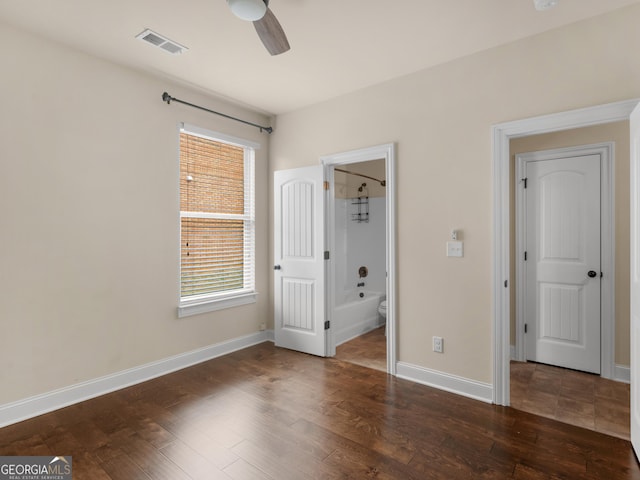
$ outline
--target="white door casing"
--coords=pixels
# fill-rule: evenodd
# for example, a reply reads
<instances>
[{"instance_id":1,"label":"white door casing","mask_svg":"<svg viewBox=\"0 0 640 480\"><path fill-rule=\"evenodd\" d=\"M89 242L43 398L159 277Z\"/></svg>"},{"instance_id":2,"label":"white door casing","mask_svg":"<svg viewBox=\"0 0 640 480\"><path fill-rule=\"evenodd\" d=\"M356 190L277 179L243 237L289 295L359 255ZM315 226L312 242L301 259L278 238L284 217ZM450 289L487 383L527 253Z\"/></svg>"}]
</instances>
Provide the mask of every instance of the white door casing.
<instances>
[{"instance_id":1,"label":"white door casing","mask_svg":"<svg viewBox=\"0 0 640 480\"><path fill-rule=\"evenodd\" d=\"M630 409L631 417L631 440L636 456L640 456L640 324L640 104L631 113L630 122L631 156L630 161L630 177L631 181L630 190L631 203L630 208L630 228L631 236L630 240L631 252L630 261L631 265L630 292L630 342L631 357L630 361L631 399Z\"/></svg>"},{"instance_id":2,"label":"white door casing","mask_svg":"<svg viewBox=\"0 0 640 480\"><path fill-rule=\"evenodd\" d=\"M492 127L493 187L493 264L492 287L493 335L493 400L495 404L508 406L510 402L510 311L510 200L510 170L511 158L509 141L514 138L626 120L638 103L638 98L619 102L572 110L498 124ZM614 331L606 333L603 329L602 338L602 376L614 379ZM614 267L614 256L603 252L602 267L605 273L602 289L607 288L607 284L613 285L613 276L606 278ZM613 319L614 305L605 306L603 301L603 314L610 314ZM613 212L613 197L610 198L610 207L602 212ZM603 194L603 201L607 200L607 194ZM613 221L613 214L609 220Z\"/></svg>"},{"instance_id":3,"label":"white door casing","mask_svg":"<svg viewBox=\"0 0 640 480\"><path fill-rule=\"evenodd\" d=\"M528 258L524 264L524 303L527 332L525 336L526 359L593 373L600 373L600 236L600 181L601 159L599 154L581 156L565 156L525 162L527 185L525 192L526 240L525 251Z\"/></svg>"},{"instance_id":4,"label":"white door casing","mask_svg":"<svg viewBox=\"0 0 640 480\"><path fill-rule=\"evenodd\" d=\"M324 156L320 159L326 169L326 175L330 182L330 187L327 205L327 244L330 250L335 250L335 236L334 199L335 195L332 174L333 168L340 165L345 165L381 159L385 159L386 177L386 250L387 276L387 331L386 335L387 365L387 374L396 375L397 365L397 289L396 252L395 159L395 147L394 143L390 143ZM335 355L335 339L330 332L327 336L327 355ZM335 300L332 287L327 293L329 313L335 308ZM328 276L330 285L335 278L335 263L330 259Z\"/></svg>"},{"instance_id":5,"label":"white door casing","mask_svg":"<svg viewBox=\"0 0 640 480\"><path fill-rule=\"evenodd\" d=\"M325 277L324 244L324 174L322 165L274 172L274 304L275 342L277 346L320 356L326 356L325 333Z\"/></svg>"}]
</instances>

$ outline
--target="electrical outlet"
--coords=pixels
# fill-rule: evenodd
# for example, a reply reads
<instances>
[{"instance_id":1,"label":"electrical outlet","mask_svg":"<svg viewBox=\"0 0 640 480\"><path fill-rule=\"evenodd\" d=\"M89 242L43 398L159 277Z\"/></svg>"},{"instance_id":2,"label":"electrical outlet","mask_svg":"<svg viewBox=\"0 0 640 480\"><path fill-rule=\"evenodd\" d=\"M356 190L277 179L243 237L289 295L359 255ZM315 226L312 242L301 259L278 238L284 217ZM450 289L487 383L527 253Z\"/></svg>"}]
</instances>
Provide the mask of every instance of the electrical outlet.
<instances>
[{"instance_id":1,"label":"electrical outlet","mask_svg":"<svg viewBox=\"0 0 640 480\"><path fill-rule=\"evenodd\" d=\"M433 336L433 351L439 353L443 353L443 337Z\"/></svg>"}]
</instances>

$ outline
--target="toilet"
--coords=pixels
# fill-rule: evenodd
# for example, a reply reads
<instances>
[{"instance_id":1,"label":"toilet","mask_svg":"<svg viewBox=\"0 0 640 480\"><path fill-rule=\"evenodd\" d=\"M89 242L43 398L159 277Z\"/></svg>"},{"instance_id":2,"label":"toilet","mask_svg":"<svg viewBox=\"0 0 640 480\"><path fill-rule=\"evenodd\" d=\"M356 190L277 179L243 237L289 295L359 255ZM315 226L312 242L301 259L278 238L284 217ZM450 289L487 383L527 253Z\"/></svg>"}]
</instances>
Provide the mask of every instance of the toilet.
<instances>
[{"instance_id":1,"label":"toilet","mask_svg":"<svg viewBox=\"0 0 640 480\"><path fill-rule=\"evenodd\" d=\"M387 313L387 301L385 300L383 300L380 304L378 308L378 311L381 316L386 319Z\"/></svg>"},{"instance_id":2,"label":"toilet","mask_svg":"<svg viewBox=\"0 0 640 480\"><path fill-rule=\"evenodd\" d=\"M387 307L387 301L383 300L379 305L378 309L378 313L385 319L385 336L387 335L388 331L388 325L386 325Z\"/></svg>"}]
</instances>

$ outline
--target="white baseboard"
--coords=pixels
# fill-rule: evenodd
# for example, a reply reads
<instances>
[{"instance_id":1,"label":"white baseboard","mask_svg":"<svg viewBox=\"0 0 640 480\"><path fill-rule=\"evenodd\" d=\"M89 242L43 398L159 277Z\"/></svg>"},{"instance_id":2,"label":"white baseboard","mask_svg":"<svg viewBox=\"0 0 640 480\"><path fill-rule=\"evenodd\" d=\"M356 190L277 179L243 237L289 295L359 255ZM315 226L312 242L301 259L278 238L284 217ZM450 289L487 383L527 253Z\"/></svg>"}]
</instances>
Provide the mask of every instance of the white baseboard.
<instances>
[{"instance_id":1,"label":"white baseboard","mask_svg":"<svg viewBox=\"0 0 640 480\"><path fill-rule=\"evenodd\" d=\"M493 388L491 384L484 383L422 367L402 362L397 362L397 377L405 379L453 393L488 403L492 403L493 399Z\"/></svg>"},{"instance_id":2,"label":"white baseboard","mask_svg":"<svg viewBox=\"0 0 640 480\"><path fill-rule=\"evenodd\" d=\"M102 395L161 376L211 359L267 341L273 341L274 336L272 330L266 330L174 356L105 376L0 406L0 428L9 425Z\"/></svg>"},{"instance_id":3,"label":"white baseboard","mask_svg":"<svg viewBox=\"0 0 640 480\"><path fill-rule=\"evenodd\" d=\"M615 365L614 380L621 382L627 383L631 383L630 374L630 366Z\"/></svg>"},{"instance_id":4,"label":"white baseboard","mask_svg":"<svg viewBox=\"0 0 640 480\"><path fill-rule=\"evenodd\" d=\"M275 343L275 339L274 330L266 330L261 333L265 334L265 341L271 341L269 342Z\"/></svg>"}]
</instances>

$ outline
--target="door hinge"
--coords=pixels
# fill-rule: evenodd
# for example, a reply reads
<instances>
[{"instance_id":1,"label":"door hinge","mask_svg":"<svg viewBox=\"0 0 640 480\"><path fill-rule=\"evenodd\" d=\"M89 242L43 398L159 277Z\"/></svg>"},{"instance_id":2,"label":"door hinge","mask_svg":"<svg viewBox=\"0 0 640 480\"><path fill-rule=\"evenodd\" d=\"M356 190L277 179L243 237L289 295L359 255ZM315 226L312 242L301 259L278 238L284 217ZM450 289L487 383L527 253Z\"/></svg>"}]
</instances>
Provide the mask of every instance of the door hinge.
<instances>
[{"instance_id":1,"label":"door hinge","mask_svg":"<svg viewBox=\"0 0 640 480\"><path fill-rule=\"evenodd\" d=\"M508 280L505 280L504 283L504 287L507 288L508 286Z\"/></svg>"},{"instance_id":2,"label":"door hinge","mask_svg":"<svg viewBox=\"0 0 640 480\"><path fill-rule=\"evenodd\" d=\"M527 261L527 257L528 257L526 250L524 253L524 261Z\"/></svg>"},{"instance_id":3,"label":"door hinge","mask_svg":"<svg viewBox=\"0 0 640 480\"><path fill-rule=\"evenodd\" d=\"M329 260L330 258L330 252L328 251L324 251L324 260Z\"/></svg>"},{"instance_id":4,"label":"door hinge","mask_svg":"<svg viewBox=\"0 0 640 480\"><path fill-rule=\"evenodd\" d=\"M324 322L324 329L326 330L330 329L330 321L328 320Z\"/></svg>"},{"instance_id":5,"label":"door hinge","mask_svg":"<svg viewBox=\"0 0 640 480\"><path fill-rule=\"evenodd\" d=\"M330 186L328 181L324 181L324 190L329 190Z\"/></svg>"},{"instance_id":6,"label":"door hinge","mask_svg":"<svg viewBox=\"0 0 640 480\"><path fill-rule=\"evenodd\" d=\"M527 189L528 179L527 177L523 178L522 180L524 184L524 188Z\"/></svg>"},{"instance_id":7,"label":"door hinge","mask_svg":"<svg viewBox=\"0 0 640 480\"><path fill-rule=\"evenodd\" d=\"M528 330L528 326L525 322L524 329L524 333L526 334Z\"/></svg>"}]
</instances>

